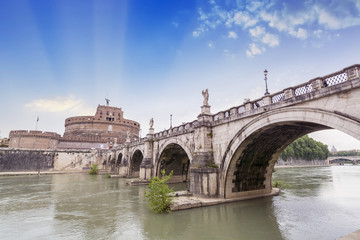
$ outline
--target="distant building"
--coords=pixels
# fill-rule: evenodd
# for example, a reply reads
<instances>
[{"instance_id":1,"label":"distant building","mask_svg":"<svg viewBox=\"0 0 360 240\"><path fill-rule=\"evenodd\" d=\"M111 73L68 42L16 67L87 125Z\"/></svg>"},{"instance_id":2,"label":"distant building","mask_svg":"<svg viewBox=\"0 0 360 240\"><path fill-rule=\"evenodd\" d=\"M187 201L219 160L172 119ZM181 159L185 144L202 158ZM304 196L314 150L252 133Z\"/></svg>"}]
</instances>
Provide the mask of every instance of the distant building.
<instances>
[{"instance_id":1,"label":"distant building","mask_svg":"<svg viewBox=\"0 0 360 240\"><path fill-rule=\"evenodd\" d=\"M336 155L338 151L337 150L333 145L330 152L332 152L330 153L334 155L335 153Z\"/></svg>"},{"instance_id":2,"label":"distant building","mask_svg":"<svg viewBox=\"0 0 360 240\"><path fill-rule=\"evenodd\" d=\"M139 137L140 125L138 122L124 118L122 109L120 108L108 106L98 105L97 110L94 116L79 116L67 118L65 121L65 132L62 138L59 134L52 132L31 131L23 130L19 130L11 131L9 135L10 139L9 146L11 148L44 149L80 149L101 148L105 148L117 143L124 143L128 136L132 142Z\"/></svg>"}]
</instances>

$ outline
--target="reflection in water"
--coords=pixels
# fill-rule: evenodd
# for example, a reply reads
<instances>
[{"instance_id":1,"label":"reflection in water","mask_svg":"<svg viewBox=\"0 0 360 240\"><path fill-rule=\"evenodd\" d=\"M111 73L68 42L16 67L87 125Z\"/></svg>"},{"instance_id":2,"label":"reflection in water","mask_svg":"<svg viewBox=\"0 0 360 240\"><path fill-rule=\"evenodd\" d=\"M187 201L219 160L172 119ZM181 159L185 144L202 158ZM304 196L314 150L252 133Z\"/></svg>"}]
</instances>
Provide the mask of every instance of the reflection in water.
<instances>
[{"instance_id":1,"label":"reflection in water","mask_svg":"<svg viewBox=\"0 0 360 240\"><path fill-rule=\"evenodd\" d=\"M0 177L0 239L166 239L335 239L359 229L360 223L360 189L357 185L360 181L360 166L340 166L334 167L277 169L274 175L274 180L281 180L292 186L284 191L277 197L260 199L219 205L176 212L169 214L154 214L147 209L144 194L145 186L136 187L125 185L125 179L114 178L110 179L103 176L93 176L78 174L43 176ZM170 185L177 190L187 188L187 183Z\"/></svg>"},{"instance_id":2,"label":"reflection in water","mask_svg":"<svg viewBox=\"0 0 360 240\"><path fill-rule=\"evenodd\" d=\"M360 205L358 204L360 200L360 188L357 186L360 181L360 166L335 166L331 167L278 169L274 175L273 179L281 179L290 184L290 188L283 190L280 196L274 199L274 211L285 238L288 239L336 239L349 233L359 229L360 223Z\"/></svg>"},{"instance_id":3,"label":"reflection in water","mask_svg":"<svg viewBox=\"0 0 360 240\"><path fill-rule=\"evenodd\" d=\"M147 218L144 224L144 230L148 239L282 239L272 208L271 209L272 201L270 197L266 199L260 199L252 201L225 204L203 208L199 208L181 211L165 215L155 215L150 218Z\"/></svg>"}]
</instances>

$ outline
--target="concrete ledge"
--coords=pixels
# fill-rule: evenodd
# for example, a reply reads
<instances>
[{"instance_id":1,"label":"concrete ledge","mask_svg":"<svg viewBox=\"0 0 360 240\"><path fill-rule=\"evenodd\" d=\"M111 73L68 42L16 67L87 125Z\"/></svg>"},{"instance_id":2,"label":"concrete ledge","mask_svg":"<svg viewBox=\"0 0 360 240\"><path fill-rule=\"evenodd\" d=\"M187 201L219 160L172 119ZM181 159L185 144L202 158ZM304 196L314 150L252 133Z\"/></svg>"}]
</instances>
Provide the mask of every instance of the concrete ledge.
<instances>
[{"instance_id":1,"label":"concrete ledge","mask_svg":"<svg viewBox=\"0 0 360 240\"><path fill-rule=\"evenodd\" d=\"M13 176L30 175L38 175L38 171L24 171L22 172L0 172L0 176ZM78 171L42 171L41 170L40 175L45 175L60 174L64 174L81 173L87 173L90 171L86 170L80 170Z\"/></svg>"},{"instance_id":2,"label":"concrete ledge","mask_svg":"<svg viewBox=\"0 0 360 240\"><path fill-rule=\"evenodd\" d=\"M143 185L147 185L149 184L149 180L142 180L138 179L134 179L132 180L127 180L126 183L127 185L136 186Z\"/></svg>"},{"instance_id":3,"label":"concrete ledge","mask_svg":"<svg viewBox=\"0 0 360 240\"><path fill-rule=\"evenodd\" d=\"M110 175L111 178L126 178L124 176L118 175Z\"/></svg>"},{"instance_id":4,"label":"concrete ledge","mask_svg":"<svg viewBox=\"0 0 360 240\"><path fill-rule=\"evenodd\" d=\"M175 211L189 209L198 207L202 207L215 205L224 203L240 201L259 198L274 196L280 195L279 194L281 189L275 188L274 187L270 193L251 196L247 196L243 197L227 199L219 198L208 198L183 196L175 197L172 204L170 208L171 211Z\"/></svg>"}]
</instances>

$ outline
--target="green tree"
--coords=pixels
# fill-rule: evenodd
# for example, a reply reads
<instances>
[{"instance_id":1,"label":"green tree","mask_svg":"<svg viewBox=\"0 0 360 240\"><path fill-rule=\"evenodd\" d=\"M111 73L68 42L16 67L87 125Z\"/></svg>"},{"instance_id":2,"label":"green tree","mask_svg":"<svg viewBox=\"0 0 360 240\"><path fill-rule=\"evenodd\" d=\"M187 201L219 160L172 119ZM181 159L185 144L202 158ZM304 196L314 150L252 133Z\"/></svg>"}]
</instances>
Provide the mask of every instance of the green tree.
<instances>
[{"instance_id":1,"label":"green tree","mask_svg":"<svg viewBox=\"0 0 360 240\"><path fill-rule=\"evenodd\" d=\"M160 177L157 176L151 179L149 185L148 184L148 189L145 193L145 197L147 198L147 206L156 213L165 212L169 212L170 210L170 206L172 202L173 198L171 195L175 191L167 185L167 183L171 178L173 174L173 170L169 175L165 176L165 170L162 170L161 173L162 176Z\"/></svg>"},{"instance_id":2,"label":"green tree","mask_svg":"<svg viewBox=\"0 0 360 240\"><path fill-rule=\"evenodd\" d=\"M315 159L322 160L327 159L330 154L327 145L326 145L311 138L306 135L296 140L292 143L286 148L284 150L280 156L284 161L286 161L293 158L296 159L314 160Z\"/></svg>"}]
</instances>

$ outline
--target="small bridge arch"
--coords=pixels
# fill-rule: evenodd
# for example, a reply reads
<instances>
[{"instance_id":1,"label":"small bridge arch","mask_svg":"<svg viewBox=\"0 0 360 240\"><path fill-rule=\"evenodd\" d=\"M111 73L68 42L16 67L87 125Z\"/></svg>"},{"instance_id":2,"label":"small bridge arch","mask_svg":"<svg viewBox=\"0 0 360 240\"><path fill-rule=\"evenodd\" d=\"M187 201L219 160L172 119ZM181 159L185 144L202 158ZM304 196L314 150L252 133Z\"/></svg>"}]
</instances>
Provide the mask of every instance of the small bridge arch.
<instances>
[{"instance_id":1,"label":"small bridge arch","mask_svg":"<svg viewBox=\"0 0 360 240\"><path fill-rule=\"evenodd\" d=\"M129 170L129 176L132 177L139 177L140 171L140 166L144 157L143 153L139 148L135 148L131 155Z\"/></svg>"},{"instance_id":2,"label":"small bridge arch","mask_svg":"<svg viewBox=\"0 0 360 240\"><path fill-rule=\"evenodd\" d=\"M162 170L165 170L165 173L168 174L173 170L173 176L171 180L173 182L183 182L189 180L189 171L190 163L192 160L192 155L190 150L188 146L183 142L176 139L172 138L161 144L158 156L155 162L155 175L160 176Z\"/></svg>"},{"instance_id":3,"label":"small bridge arch","mask_svg":"<svg viewBox=\"0 0 360 240\"><path fill-rule=\"evenodd\" d=\"M359 139L360 133L359 123L352 118L341 115L336 113L318 109L299 107L291 107L272 110L257 117L244 126L240 128L236 135L231 140L223 157L221 165L222 175L220 187L220 191L226 199L251 195L265 194L271 192L271 178L274 165L282 151L292 142L298 138L306 134L317 131L331 128L339 130Z\"/></svg>"}]
</instances>

